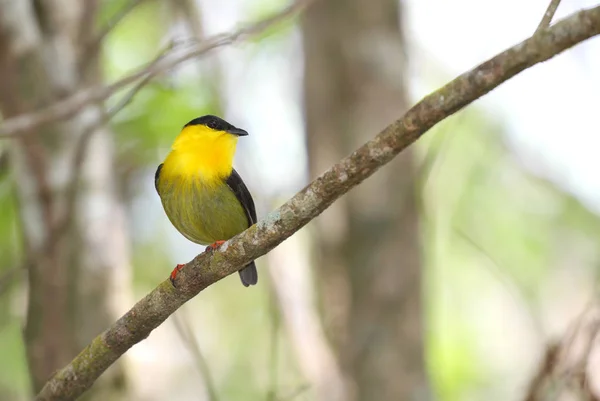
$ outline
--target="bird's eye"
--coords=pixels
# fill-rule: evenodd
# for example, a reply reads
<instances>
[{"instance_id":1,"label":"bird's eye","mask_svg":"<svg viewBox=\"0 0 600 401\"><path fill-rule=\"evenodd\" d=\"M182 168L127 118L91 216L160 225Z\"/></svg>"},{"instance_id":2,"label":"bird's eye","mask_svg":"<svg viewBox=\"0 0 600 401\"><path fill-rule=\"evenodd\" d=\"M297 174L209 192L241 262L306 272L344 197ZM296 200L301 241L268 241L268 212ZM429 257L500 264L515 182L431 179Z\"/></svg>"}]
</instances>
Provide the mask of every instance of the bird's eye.
<instances>
[{"instance_id":1,"label":"bird's eye","mask_svg":"<svg viewBox=\"0 0 600 401\"><path fill-rule=\"evenodd\" d=\"M212 129L216 129L217 128L217 124L216 121L212 120L210 121L209 121L207 125L208 125L208 127Z\"/></svg>"}]
</instances>

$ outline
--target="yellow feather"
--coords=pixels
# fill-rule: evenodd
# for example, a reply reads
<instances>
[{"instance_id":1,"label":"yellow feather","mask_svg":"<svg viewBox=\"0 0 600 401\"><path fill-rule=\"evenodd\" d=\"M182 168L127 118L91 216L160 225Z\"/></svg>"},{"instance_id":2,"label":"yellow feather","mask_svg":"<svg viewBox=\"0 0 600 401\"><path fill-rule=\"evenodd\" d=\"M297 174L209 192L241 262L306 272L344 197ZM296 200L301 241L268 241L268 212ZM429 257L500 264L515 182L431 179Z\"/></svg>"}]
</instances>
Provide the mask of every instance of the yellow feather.
<instances>
[{"instance_id":1,"label":"yellow feather","mask_svg":"<svg viewBox=\"0 0 600 401\"><path fill-rule=\"evenodd\" d=\"M239 135L248 135L245 131L237 128L214 116L204 116L189 122L174 141L171 151L157 171L155 177L155 184L166 214L171 222L180 233L193 242L206 245L229 239L248 228L255 220L254 204L246 188L240 182L239 176L235 175L231 184L233 160ZM255 263L251 262L239 272L243 285L247 286L256 284L258 279ZM172 279L177 273L177 268L172 274ZM219 131L217 126L227 131Z\"/></svg>"},{"instance_id":2,"label":"yellow feather","mask_svg":"<svg viewBox=\"0 0 600 401\"><path fill-rule=\"evenodd\" d=\"M196 180L200 179L205 186L217 185L221 183L222 179L228 177L231 173L238 137L223 131L215 131L203 125L192 125L184 128L173 143L172 150L165 160L161 173L166 177L173 176L178 176L185 179Z\"/></svg>"}]
</instances>

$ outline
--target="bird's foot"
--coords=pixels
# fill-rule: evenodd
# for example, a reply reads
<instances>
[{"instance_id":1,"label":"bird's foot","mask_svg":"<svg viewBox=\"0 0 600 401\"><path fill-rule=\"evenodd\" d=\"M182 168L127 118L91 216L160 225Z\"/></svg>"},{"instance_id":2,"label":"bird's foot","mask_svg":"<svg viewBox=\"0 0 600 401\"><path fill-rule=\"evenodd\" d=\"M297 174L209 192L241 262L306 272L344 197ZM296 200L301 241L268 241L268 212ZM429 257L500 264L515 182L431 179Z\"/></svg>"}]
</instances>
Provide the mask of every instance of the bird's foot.
<instances>
[{"instance_id":1,"label":"bird's foot","mask_svg":"<svg viewBox=\"0 0 600 401\"><path fill-rule=\"evenodd\" d=\"M170 275L170 280L173 286L175 287L175 280L179 271L186 265L184 264L178 264L173 270ZM226 242L227 241L217 241L212 244L208 245L205 250L205 252L210 252L215 250L219 248L222 244Z\"/></svg>"},{"instance_id":2,"label":"bird's foot","mask_svg":"<svg viewBox=\"0 0 600 401\"><path fill-rule=\"evenodd\" d=\"M186 265L184 264L177 264L177 265L173 270L170 275L170 280L173 286L175 287L175 280L179 271Z\"/></svg>"},{"instance_id":3,"label":"bird's foot","mask_svg":"<svg viewBox=\"0 0 600 401\"><path fill-rule=\"evenodd\" d=\"M208 245L205 250L205 252L213 251L217 249L223 244L227 241L220 240L222 241L217 241L212 244Z\"/></svg>"}]
</instances>

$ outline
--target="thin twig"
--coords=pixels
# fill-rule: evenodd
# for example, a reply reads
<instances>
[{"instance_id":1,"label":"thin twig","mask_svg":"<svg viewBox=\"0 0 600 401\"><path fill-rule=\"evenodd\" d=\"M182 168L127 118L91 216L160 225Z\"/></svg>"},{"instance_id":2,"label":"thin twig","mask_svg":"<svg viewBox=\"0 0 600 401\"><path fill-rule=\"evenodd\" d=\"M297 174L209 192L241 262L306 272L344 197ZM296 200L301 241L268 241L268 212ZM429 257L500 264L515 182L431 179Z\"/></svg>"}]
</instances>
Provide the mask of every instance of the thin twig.
<instances>
[{"instance_id":1,"label":"thin twig","mask_svg":"<svg viewBox=\"0 0 600 401\"><path fill-rule=\"evenodd\" d=\"M82 170L81 167L83 163L89 143L94 134L132 101L135 96L142 88L148 84L151 76L147 76L139 82L113 107L105 113L101 115L100 119L90 124L79 137L74 153L70 168L71 176L68 182L66 193L66 206L56 222L50 225L50 233L42 248L27 255L20 268L13 268L16 270L27 270L29 266L35 264L48 252L54 247L68 229L75 215L74 211L75 209ZM171 42L152 62L152 64L158 63L177 43ZM7 286L0 286L0 296ZM8 278L12 278L11 274Z\"/></svg>"},{"instance_id":2,"label":"thin twig","mask_svg":"<svg viewBox=\"0 0 600 401\"><path fill-rule=\"evenodd\" d=\"M463 74L423 99L372 139L325 172L284 204L247 230L224 243L219 250L199 255L181 269L173 287L168 278L135 305L115 323L91 342L73 361L53 375L38 394L35 400L72 400L88 389L103 372L131 347L145 338L182 305L206 288L270 251L328 208L333 202L376 172L435 125L529 67L547 60L569 48L600 33L600 6L574 14Z\"/></svg>"},{"instance_id":3,"label":"thin twig","mask_svg":"<svg viewBox=\"0 0 600 401\"><path fill-rule=\"evenodd\" d=\"M278 306L278 301L271 281L269 288L269 301L270 329L270 333L269 366L270 370L269 375L269 385L266 396L266 401L273 401L277 399L277 392L279 380L278 375L279 345L279 332L281 323L280 320L280 309Z\"/></svg>"},{"instance_id":4,"label":"thin twig","mask_svg":"<svg viewBox=\"0 0 600 401\"><path fill-rule=\"evenodd\" d=\"M525 392L524 401L541 401L549 399L548 394L551 390L556 395L555 399L560 399L560 394L566 390L571 390L588 399L596 399L595 395L589 387L587 383L588 376L587 371L590 356L595 345L600 328L599 310L598 301L594 300L585 307L583 311L570 325L561 339L548 345L541 361Z\"/></svg>"},{"instance_id":5,"label":"thin twig","mask_svg":"<svg viewBox=\"0 0 600 401\"><path fill-rule=\"evenodd\" d=\"M143 3L148 0L130 0L127 4L122 7L106 24L94 38L90 42L86 51L88 56L96 52L101 45L104 40L116 26L120 24L123 19L127 16L137 7Z\"/></svg>"},{"instance_id":6,"label":"thin twig","mask_svg":"<svg viewBox=\"0 0 600 401\"><path fill-rule=\"evenodd\" d=\"M527 310L527 316L531 323L537 334L541 335L543 331L541 323L528 303L521 289L512 282L505 272L509 271L479 243L475 240L463 230L456 226L453 226L453 231L482 255L487 258L489 262L493 265L495 269L490 270L495 276L504 286L511 296L522 305L523 309Z\"/></svg>"},{"instance_id":7,"label":"thin twig","mask_svg":"<svg viewBox=\"0 0 600 401\"><path fill-rule=\"evenodd\" d=\"M179 314L174 314L173 317L176 329L184 344L193 355L198 371L204 382L208 391L209 401L218 401L218 394L216 388L210 369L209 365L201 350L193 332L186 318L182 319L181 320Z\"/></svg>"},{"instance_id":8,"label":"thin twig","mask_svg":"<svg viewBox=\"0 0 600 401\"><path fill-rule=\"evenodd\" d=\"M149 82L151 77L147 76L139 82L112 108L97 121L88 126L79 138L74 154L73 160L70 167L71 175L67 192L66 207L57 222L49 225L50 234L44 246L36 252L31 254L23 261L22 266L13 268L0 276L0 296L9 288L9 284L16 272L27 269L33 263L54 247L54 246L68 228L74 215L73 211L76 203L81 173L81 166L84 160L87 147L94 133L105 124L130 103L138 92ZM175 47L177 43L173 42L163 49L159 54L150 64L150 67L158 63L167 53ZM0 174L8 158L8 152L4 149L0 154Z\"/></svg>"},{"instance_id":9,"label":"thin twig","mask_svg":"<svg viewBox=\"0 0 600 401\"><path fill-rule=\"evenodd\" d=\"M309 389L310 389L310 385L306 384L300 386L293 391L288 395L285 396L277 399L276 401L292 401L297 397Z\"/></svg>"},{"instance_id":10,"label":"thin twig","mask_svg":"<svg viewBox=\"0 0 600 401\"><path fill-rule=\"evenodd\" d=\"M241 40L256 36L262 33L273 26L297 14L315 0L298 0L272 16L253 24L248 25L231 33L215 35L205 41L191 45L179 52L172 51L169 56L162 59L156 64L150 63L127 76L109 85L94 87L77 93L63 100L57 102L40 111L25 114L8 119L0 127L0 137L12 137L19 133L32 130L39 125L71 117L80 111L89 104L103 102L116 92L125 87L149 76L148 80L190 59L203 55L216 48L235 43Z\"/></svg>"},{"instance_id":11,"label":"thin twig","mask_svg":"<svg viewBox=\"0 0 600 401\"><path fill-rule=\"evenodd\" d=\"M202 86L209 96L214 101L213 106L216 112L220 113L224 110L222 94L223 82L222 69L220 65L220 61L218 57L214 57L205 61L205 64L198 64L200 77L202 77ZM190 35L199 42L206 40L206 35L202 18L202 10L195 0L179 0L174 3L175 13L179 13L186 25Z\"/></svg>"},{"instance_id":12,"label":"thin twig","mask_svg":"<svg viewBox=\"0 0 600 401\"><path fill-rule=\"evenodd\" d=\"M436 134L437 136L430 141L425 154L417 169L417 190L424 213L427 213L424 201L425 193L427 185L431 178L435 169L442 164L443 159L446 155L450 146L451 141L456 137L452 135L450 129ZM458 121L464 118L464 113L454 118ZM457 123L458 129L461 126Z\"/></svg>"},{"instance_id":13,"label":"thin twig","mask_svg":"<svg viewBox=\"0 0 600 401\"><path fill-rule=\"evenodd\" d=\"M525 394L524 401L539 401L543 400L547 384L553 373L556 365L560 348L559 349L559 344L552 343L547 346L545 350L544 356L528 386L528 388Z\"/></svg>"},{"instance_id":14,"label":"thin twig","mask_svg":"<svg viewBox=\"0 0 600 401\"><path fill-rule=\"evenodd\" d=\"M133 11L138 6L148 0L131 0L121 8L115 15L110 18L104 27L102 27L99 33L87 39L84 48L84 54L81 58L82 62L80 68L82 71L86 71L90 65L92 61L96 59L101 49L102 44L105 39L115 27L119 25L123 19Z\"/></svg>"},{"instance_id":15,"label":"thin twig","mask_svg":"<svg viewBox=\"0 0 600 401\"><path fill-rule=\"evenodd\" d=\"M561 1L562 0L551 0L544 14L542 19L539 24L534 34L550 26L550 24L554 16Z\"/></svg>"},{"instance_id":16,"label":"thin twig","mask_svg":"<svg viewBox=\"0 0 600 401\"><path fill-rule=\"evenodd\" d=\"M119 102L119 103L103 114L99 120L90 124L80 136L77 143L70 169L71 173L67 195L66 206L61 218L55 226L49 241L57 241L68 228L75 214L73 212L76 204L80 178L82 171L82 167L88 145L94 134L130 103L139 91L149 83L152 76L148 75L134 86ZM153 65L159 63L173 47L177 44L173 42L163 49L159 54L150 64ZM45 247L49 250L55 244L52 242Z\"/></svg>"}]
</instances>

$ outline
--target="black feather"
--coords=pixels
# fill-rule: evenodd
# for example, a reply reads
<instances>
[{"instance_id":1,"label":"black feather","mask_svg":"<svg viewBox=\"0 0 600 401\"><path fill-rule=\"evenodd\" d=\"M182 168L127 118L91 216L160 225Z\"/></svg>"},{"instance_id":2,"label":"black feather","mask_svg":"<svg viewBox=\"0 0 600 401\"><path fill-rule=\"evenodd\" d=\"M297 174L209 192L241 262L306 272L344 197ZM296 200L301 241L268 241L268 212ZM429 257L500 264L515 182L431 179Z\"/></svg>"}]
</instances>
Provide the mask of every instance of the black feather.
<instances>
[{"instance_id":1,"label":"black feather","mask_svg":"<svg viewBox=\"0 0 600 401\"><path fill-rule=\"evenodd\" d=\"M246 213L246 216L248 220L248 225L249 227L257 222L257 217L254 202L252 197L248 189L240 176L235 169L232 169L232 172L228 178L227 178L226 182L229 187L234 193L244 208Z\"/></svg>"},{"instance_id":2,"label":"black feather","mask_svg":"<svg viewBox=\"0 0 600 401\"><path fill-rule=\"evenodd\" d=\"M155 173L154 184L155 182L155 187L158 193L158 184L161 168L162 170L163 164L162 162L158 167Z\"/></svg>"},{"instance_id":3,"label":"black feather","mask_svg":"<svg viewBox=\"0 0 600 401\"><path fill-rule=\"evenodd\" d=\"M257 218L255 206L252 196L240 176L235 169L232 169L231 175L227 178L226 183L233 192L245 211L248 222L248 228L257 222ZM245 266L239 273L242 282L244 286L255 285L259 279L254 261Z\"/></svg>"},{"instance_id":4,"label":"black feather","mask_svg":"<svg viewBox=\"0 0 600 401\"><path fill-rule=\"evenodd\" d=\"M188 126L195 125L203 125L208 127L217 131L226 131L230 129L235 129L236 127L224 120L216 116L212 115L207 115L200 117L196 118L185 124L184 128Z\"/></svg>"}]
</instances>

